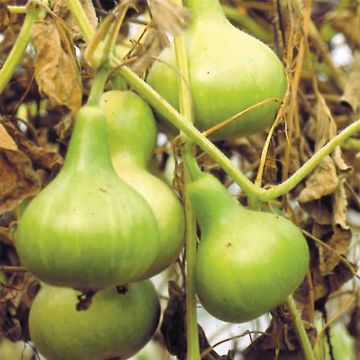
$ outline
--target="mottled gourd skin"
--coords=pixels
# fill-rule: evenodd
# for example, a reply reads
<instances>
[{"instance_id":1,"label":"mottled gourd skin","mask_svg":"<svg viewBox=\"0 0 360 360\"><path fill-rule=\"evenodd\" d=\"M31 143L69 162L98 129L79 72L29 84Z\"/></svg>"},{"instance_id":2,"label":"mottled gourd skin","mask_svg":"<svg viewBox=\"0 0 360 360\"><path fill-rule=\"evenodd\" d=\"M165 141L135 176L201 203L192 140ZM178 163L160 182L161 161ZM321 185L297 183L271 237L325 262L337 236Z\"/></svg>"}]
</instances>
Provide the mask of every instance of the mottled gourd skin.
<instances>
[{"instance_id":1,"label":"mottled gourd skin","mask_svg":"<svg viewBox=\"0 0 360 360\"><path fill-rule=\"evenodd\" d=\"M107 140L106 120L105 113L101 109L87 106L82 108L77 115L73 133L63 167L55 179L32 200L21 218L16 234L16 248L23 264L38 278L52 285L65 286L80 289L100 289L141 279L152 264L159 250L159 233L155 218L147 202L127 184L118 178L112 166Z\"/></svg>"},{"instance_id":2,"label":"mottled gourd skin","mask_svg":"<svg viewBox=\"0 0 360 360\"><path fill-rule=\"evenodd\" d=\"M123 360L130 357L141 349L150 339L155 331L158 324L160 313L160 307L156 292L151 282L147 281L131 284L125 294L118 293L114 287L96 293L89 308L81 311L76 310L78 292L68 288L59 288L45 285L40 291L33 302L29 316L29 323L30 337L37 350L49 360L103 360L118 357Z\"/></svg>"},{"instance_id":3,"label":"mottled gourd skin","mask_svg":"<svg viewBox=\"0 0 360 360\"><path fill-rule=\"evenodd\" d=\"M198 1L186 1L193 12L193 17L191 25L186 34L190 80L195 112L195 126L202 131L209 129L220 122L265 99L276 97L280 101L268 103L250 111L211 135L211 140L226 140L239 136L244 136L259 132L272 124L286 89L286 80L283 65L274 52L266 45L260 41L236 28L227 21L217 0L211 0L207 8L201 9L205 5ZM175 52L173 46L164 50L160 55L160 61L156 61L150 71L146 81L178 110L178 90L177 81Z\"/></svg>"},{"instance_id":4,"label":"mottled gourd skin","mask_svg":"<svg viewBox=\"0 0 360 360\"><path fill-rule=\"evenodd\" d=\"M199 298L204 307L214 316L224 321L237 323L249 321L269 311L286 300L287 296L296 290L303 280L308 269L309 263L309 252L307 243L300 230L290 221L281 216L263 212L247 210L235 202L218 180L211 175L203 175L188 186L189 195L200 223L201 235L200 244L198 249L195 275L196 279L196 290Z\"/></svg>"},{"instance_id":5,"label":"mottled gourd skin","mask_svg":"<svg viewBox=\"0 0 360 360\"><path fill-rule=\"evenodd\" d=\"M101 101L102 106L105 110L108 122L109 144L114 167L120 177L140 193L147 201L152 209L158 224L160 236L159 245L160 249L153 264L146 273L145 277L153 276L167 268L178 256L183 245L184 237L184 213L180 202L170 187L158 178L150 173L147 168L155 147L157 134L156 123L150 108L140 97L129 91L110 91L103 94Z\"/></svg>"}]
</instances>

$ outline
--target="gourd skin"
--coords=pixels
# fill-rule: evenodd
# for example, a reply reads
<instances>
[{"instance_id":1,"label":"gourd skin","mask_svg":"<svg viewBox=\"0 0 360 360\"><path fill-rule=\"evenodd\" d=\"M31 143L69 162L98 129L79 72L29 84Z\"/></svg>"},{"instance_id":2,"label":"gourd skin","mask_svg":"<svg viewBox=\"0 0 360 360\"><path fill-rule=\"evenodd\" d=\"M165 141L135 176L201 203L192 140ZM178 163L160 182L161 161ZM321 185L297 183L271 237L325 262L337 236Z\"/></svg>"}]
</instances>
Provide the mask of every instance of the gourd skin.
<instances>
[{"instance_id":1,"label":"gourd skin","mask_svg":"<svg viewBox=\"0 0 360 360\"><path fill-rule=\"evenodd\" d=\"M287 296L297 289L305 277L309 264L309 252L306 240L298 228L290 221L280 216L269 213L247 210L235 202L216 178L210 175L204 175L188 186L189 195L199 221L201 230L201 237L197 257L195 277L197 294L202 304L211 314L220 319L229 322L243 322L251 320L259 316L285 301Z\"/></svg>"},{"instance_id":2,"label":"gourd skin","mask_svg":"<svg viewBox=\"0 0 360 360\"><path fill-rule=\"evenodd\" d=\"M125 294L118 293L114 287L96 293L89 308L81 311L76 310L78 292L68 288L58 288L50 286L44 286L36 297L32 305L29 316L29 323L30 337L38 351L49 360L103 360L115 357L126 359L130 357L138 351L149 341L156 329L160 314L160 307L156 292L151 282L147 281L131 284Z\"/></svg>"},{"instance_id":3,"label":"gourd skin","mask_svg":"<svg viewBox=\"0 0 360 360\"><path fill-rule=\"evenodd\" d=\"M99 108L86 106L80 109L77 115L74 129L63 168L54 180L32 200L22 216L16 234L16 248L23 264L37 277L50 284L81 289L101 289L105 287L118 285L141 279L153 262L158 251L158 228L152 211L144 199L128 185L118 178L112 166L107 142L105 113Z\"/></svg>"},{"instance_id":4,"label":"gourd skin","mask_svg":"<svg viewBox=\"0 0 360 360\"><path fill-rule=\"evenodd\" d=\"M282 100L286 89L286 80L282 63L271 49L259 40L239 30L227 21L217 1L203 9L205 1L186 1L193 12L193 21L186 34L188 57L189 74L195 112L195 126L201 131L207 130L222 121L259 102L268 98L275 97ZM210 138L214 140L226 140L239 136L244 136L259 132L273 123L280 102L271 102L260 106L246 113L239 118L213 133ZM174 47L164 49L160 56L160 61L154 63L149 73L147 81L155 90L175 107L179 109L178 98L177 74L174 70L176 63Z\"/></svg>"},{"instance_id":5,"label":"gourd skin","mask_svg":"<svg viewBox=\"0 0 360 360\"><path fill-rule=\"evenodd\" d=\"M158 224L160 236L159 244L160 249L153 264L146 273L145 278L155 275L170 265L178 256L183 245L184 235L184 213L180 202L169 186L146 170L155 146L157 133L155 120L149 106L137 95L129 91L110 91L103 94L101 102L107 116L109 135L109 144L114 167L120 177L140 193L147 201L152 209Z\"/></svg>"}]
</instances>

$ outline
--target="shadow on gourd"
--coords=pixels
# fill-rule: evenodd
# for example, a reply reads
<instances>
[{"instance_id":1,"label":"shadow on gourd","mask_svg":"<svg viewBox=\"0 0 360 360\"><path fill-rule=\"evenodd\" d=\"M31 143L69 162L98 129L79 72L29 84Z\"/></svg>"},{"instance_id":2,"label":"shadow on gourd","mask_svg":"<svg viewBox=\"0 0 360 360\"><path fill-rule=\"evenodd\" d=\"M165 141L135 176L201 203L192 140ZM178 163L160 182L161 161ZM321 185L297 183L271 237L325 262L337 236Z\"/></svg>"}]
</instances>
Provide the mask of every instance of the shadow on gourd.
<instances>
[{"instance_id":1,"label":"shadow on gourd","mask_svg":"<svg viewBox=\"0 0 360 360\"><path fill-rule=\"evenodd\" d=\"M158 224L160 236L159 245L160 249L154 262L145 275L147 277L155 275L170 265L178 256L183 244L184 236L184 213L180 202L169 186L148 171L148 166L155 147L157 134L156 123L150 108L138 95L129 91L110 91L103 94L101 103L106 113L108 123L109 143L113 166L120 177L140 193L149 204L152 209Z\"/></svg>"},{"instance_id":2,"label":"shadow on gourd","mask_svg":"<svg viewBox=\"0 0 360 360\"><path fill-rule=\"evenodd\" d=\"M76 311L79 292L68 288L61 288L45 285L36 296L32 305L29 316L29 327L31 339L38 351L49 360L94 360L116 358L127 359L141 349L150 339L155 331L158 324L160 313L160 304L154 287L150 280L129 284L128 291L124 294L118 293L115 288L110 288L97 292L93 297L91 306L86 311Z\"/></svg>"}]
</instances>

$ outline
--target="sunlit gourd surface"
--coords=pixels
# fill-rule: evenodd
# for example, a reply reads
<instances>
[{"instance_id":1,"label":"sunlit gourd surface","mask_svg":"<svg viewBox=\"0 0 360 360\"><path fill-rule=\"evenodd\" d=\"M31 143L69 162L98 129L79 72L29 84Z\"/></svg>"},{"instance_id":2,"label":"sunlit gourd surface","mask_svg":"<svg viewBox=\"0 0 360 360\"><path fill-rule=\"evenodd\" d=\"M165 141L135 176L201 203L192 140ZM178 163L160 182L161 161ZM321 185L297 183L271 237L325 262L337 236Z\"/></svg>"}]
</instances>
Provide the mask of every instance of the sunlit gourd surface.
<instances>
[{"instance_id":1,"label":"sunlit gourd surface","mask_svg":"<svg viewBox=\"0 0 360 360\"><path fill-rule=\"evenodd\" d=\"M212 140L222 140L255 133L268 127L273 121L286 88L286 79L283 66L275 53L265 44L230 24L224 15L218 0L188 0L183 2L192 12L192 20L189 28L186 32L186 39L190 82L195 111L195 126L202 131L210 129L215 125L249 107L267 99L274 98L278 99L255 108L211 135ZM174 106L178 109L178 88L177 81L179 77L176 71L176 62L174 46L164 50L159 57L160 61L155 61L149 73L147 80L149 84Z\"/></svg>"},{"instance_id":2,"label":"sunlit gourd surface","mask_svg":"<svg viewBox=\"0 0 360 360\"><path fill-rule=\"evenodd\" d=\"M50 284L83 289L99 289L141 279L153 263L159 250L159 235L157 223L150 207L142 196L118 177L112 166L108 145L105 113L101 108L85 106L78 112L74 129L64 164L60 172L52 182L32 200L21 218L16 234L16 247L22 262L35 276Z\"/></svg>"},{"instance_id":3,"label":"sunlit gourd surface","mask_svg":"<svg viewBox=\"0 0 360 360\"><path fill-rule=\"evenodd\" d=\"M198 172L195 179L188 187L189 195L200 224L201 234L196 263L196 291L203 306L214 316L224 321L233 322L245 322L256 318L282 303L302 282L308 269L309 263L309 252L306 240L299 229L289 220L281 216L265 212L248 210L236 202L229 194L223 186L214 176Z\"/></svg>"}]
</instances>

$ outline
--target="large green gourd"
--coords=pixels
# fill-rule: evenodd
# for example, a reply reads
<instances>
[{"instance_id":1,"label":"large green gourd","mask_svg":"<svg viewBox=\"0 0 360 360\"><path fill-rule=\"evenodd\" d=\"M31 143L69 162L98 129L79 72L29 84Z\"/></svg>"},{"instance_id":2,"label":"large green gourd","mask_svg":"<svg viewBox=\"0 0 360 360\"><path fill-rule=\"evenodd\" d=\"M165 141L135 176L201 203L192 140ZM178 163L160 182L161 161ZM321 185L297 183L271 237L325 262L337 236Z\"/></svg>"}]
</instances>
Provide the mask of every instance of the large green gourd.
<instances>
[{"instance_id":1,"label":"large green gourd","mask_svg":"<svg viewBox=\"0 0 360 360\"><path fill-rule=\"evenodd\" d=\"M217 179L211 175L199 173L195 181L188 186L189 196L200 224L201 235L196 264L196 290L199 298L204 307L212 314L219 319L230 322L243 322L251 320L267 312L284 301L300 285L307 271L309 263L309 253L307 243L300 230L290 221L281 216L263 212L247 210L236 202Z\"/></svg>"},{"instance_id":2,"label":"large green gourd","mask_svg":"<svg viewBox=\"0 0 360 360\"><path fill-rule=\"evenodd\" d=\"M101 101L102 105L105 110L108 122L109 142L113 165L119 176L140 193L147 201L152 209L158 224L160 236L160 250L154 263L146 273L146 277L152 276L160 272L170 265L179 254L183 244L184 234L184 216L182 207L180 202L171 189L163 182L149 172L147 168L155 147L157 131L154 117L150 108L138 95L129 91L110 91L103 94Z\"/></svg>"},{"instance_id":3,"label":"large green gourd","mask_svg":"<svg viewBox=\"0 0 360 360\"><path fill-rule=\"evenodd\" d=\"M151 282L148 280L131 284L125 294L118 293L114 287L96 293L89 308L82 311L76 310L78 292L68 288L60 288L49 286L44 286L34 300L30 311L29 320L30 337L38 351L49 360L103 360L113 358L127 359L141 349L150 339L156 329L159 319L160 307L156 292Z\"/></svg>"},{"instance_id":4,"label":"large green gourd","mask_svg":"<svg viewBox=\"0 0 360 360\"><path fill-rule=\"evenodd\" d=\"M209 129L220 122L261 101L273 97L282 100L286 87L286 80L282 64L273 51L262 42L234 27L225 17L218 0L187 0L183 2L192 12L192 22L186 33L189 73L195 111L195 126L202 131ZM212 134L211 138L215 140L229 139L238 136L248 135L263 130L272 123L279 106L279 102L271 102L254 109ZM160 61L156 61L150 71L147 80L150 85L174 106L178 109L178 92L176 66L174 47L164 49L160 56Z\"/></svg>"},{"instance_id":5,"label":"large green gourd","mask_svg":"<svg viewBox=\"0 0 360 360\"><path fill-rule=\"evenodd\" d=\"M22 262L35 276L50 284L81 289L100 289L108 286L117 285L141 279L152 264L159 250L159 233L155 218L147 202L134 190L117 176L112 165L108 145L105 113L101 108L86 106L79 110L64 164L56 178L32 200L21 218L16 234L16 247Z\"/></svg>"}]
</instances>

